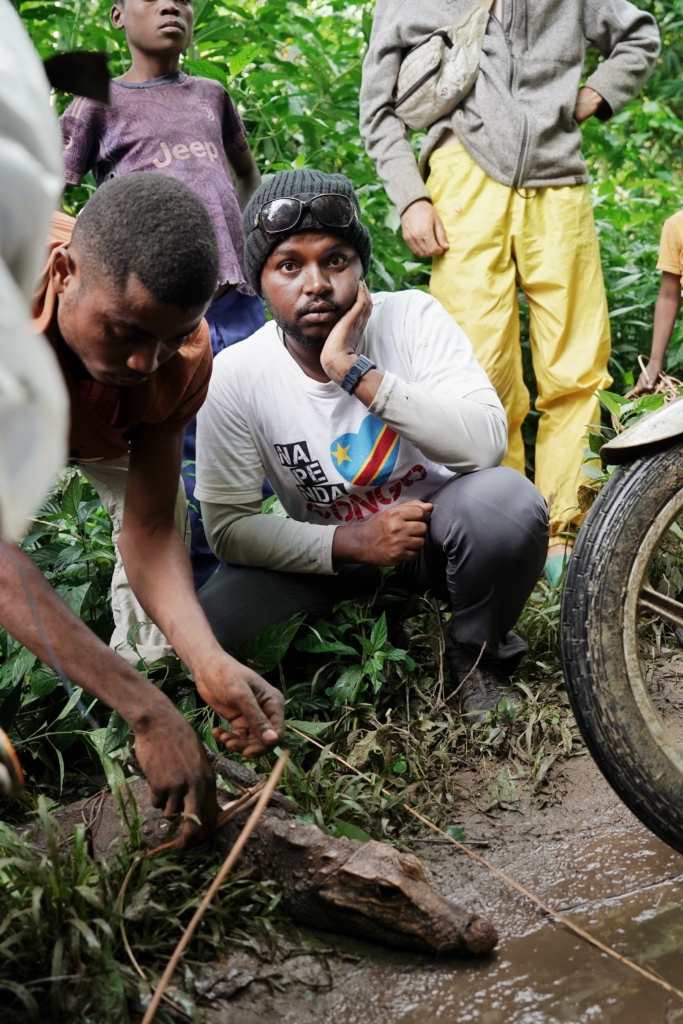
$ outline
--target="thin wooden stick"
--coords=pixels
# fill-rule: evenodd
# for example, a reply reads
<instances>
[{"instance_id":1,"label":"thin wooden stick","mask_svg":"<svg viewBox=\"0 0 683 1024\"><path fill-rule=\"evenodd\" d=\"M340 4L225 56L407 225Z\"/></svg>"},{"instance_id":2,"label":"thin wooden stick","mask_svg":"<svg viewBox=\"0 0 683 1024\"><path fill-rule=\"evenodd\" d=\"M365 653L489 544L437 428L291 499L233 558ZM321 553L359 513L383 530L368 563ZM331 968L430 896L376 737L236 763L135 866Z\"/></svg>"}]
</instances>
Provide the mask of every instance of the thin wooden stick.
<instances>
[{"instance_id":1,"label":"thin wooden stick","mask_svg":"<svg viewBox=\"0 0 683 1024\"><path fill-rule=\"evenodd\" d=\"M546 914L554 919L583 940L592 945L616 961L683 1000L683 992L656 975L615 951L543 901L505 873L444 831L418 811L407 804L403 804L404 809L432 830L446 839L469 857L483 866L537 906ZM368 776L333 751L328 750L327 755L332 757L357 775L371 781ZM287 729L321 749L326 749L323 745L288 723ZM381 792L392 799L397 795L382 787Z\"/></svg>"},{"instance_id":2,"label":"thin wooden stick","mask_svg":"<svg viewBox=\"0 0 683 1024\"><path fill-rule=\"evenodd\" d=\"M142 1020L142 1024L151 1024L155 1016L163 994L183 953L210 903L226 877L236 862L256 826L274 791L290 755L289 751L285 749L279 758L268 779L248 820L213 882L209 888L178 943L163 973L150 1004Z\"/></svg>"}]
</instances>

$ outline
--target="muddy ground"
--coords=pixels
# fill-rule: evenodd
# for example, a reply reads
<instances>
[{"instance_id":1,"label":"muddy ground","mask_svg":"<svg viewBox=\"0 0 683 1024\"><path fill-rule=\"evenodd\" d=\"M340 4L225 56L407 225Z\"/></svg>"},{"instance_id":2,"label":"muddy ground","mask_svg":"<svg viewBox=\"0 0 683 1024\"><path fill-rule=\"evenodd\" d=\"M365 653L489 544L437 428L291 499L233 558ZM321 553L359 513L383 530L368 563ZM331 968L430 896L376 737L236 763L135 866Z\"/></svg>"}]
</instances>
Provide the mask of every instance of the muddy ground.
<instances>
[{"instance_id":1,"label":"muddy ground","mask_svg":"<svg viewBox=\"0 0 683 1024\"><path fill-rule=\"evenodd\" d=\"M381 950L357 942L303 930L282 931L279 940L280 952L271 964L242 949L231 950L220 966L201 972L202 1018L209 1024L312 1024L321 1020L344 1024L438 1024L543 1024L593 1022L628 1024L667 1024L683 1020L683 1004L550 921L496 877L447 843L418 841L413 844L436 888L444 895L492 918L502 938L495 954L483 960L469 962ZM563 764L553 779L559 802L540 810L521 786L514 795L516 810L498 810L496 818L485 811L492 780L473 773L459 778L461 796L457 818L476 850L542 898L625 955L653 968L675 985L683 986L683 859L648 832L617 799L588 756L578 756Z\"/></svg>"}]
</instances>

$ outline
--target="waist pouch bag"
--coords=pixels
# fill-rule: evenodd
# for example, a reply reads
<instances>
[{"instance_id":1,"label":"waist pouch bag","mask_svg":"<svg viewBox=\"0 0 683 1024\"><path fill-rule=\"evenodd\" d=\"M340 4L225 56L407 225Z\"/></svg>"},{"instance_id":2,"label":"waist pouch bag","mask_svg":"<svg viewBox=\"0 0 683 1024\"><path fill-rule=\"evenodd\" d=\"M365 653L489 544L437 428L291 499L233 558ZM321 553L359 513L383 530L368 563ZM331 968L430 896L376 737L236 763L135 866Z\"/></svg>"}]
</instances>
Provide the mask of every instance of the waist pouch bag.
<instances>
[{"instance_id":1,"label":"waist pouch bag","mask_svg":"<svg viewBox=\"0 0 683 1024\"><path fill-rule=\"evenodd\" d=\"M467 94L473 86L478 70L490 9L494 0L479 0L454 24L436 32L410 50L401 64L395 91L394 108L397 116L409 128L415 130L425 129L450 112Z\"/></svg>"}]
</instances>

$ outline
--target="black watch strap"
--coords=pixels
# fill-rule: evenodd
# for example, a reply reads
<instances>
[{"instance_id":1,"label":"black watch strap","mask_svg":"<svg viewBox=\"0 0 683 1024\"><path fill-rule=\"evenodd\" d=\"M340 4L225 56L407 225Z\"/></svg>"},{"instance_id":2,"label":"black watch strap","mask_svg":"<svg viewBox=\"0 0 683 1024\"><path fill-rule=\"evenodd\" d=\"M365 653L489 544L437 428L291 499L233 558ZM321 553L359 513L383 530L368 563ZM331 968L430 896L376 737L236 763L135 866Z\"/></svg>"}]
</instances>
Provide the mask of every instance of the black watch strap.
<instances>
[{"instance_id":1,"label":"black watch strap","mask_svg":"<svg viewBox=\"0 0 683 1024\"><path fill-rule=\"evenodd\" d=\"M362 378L370 369L376 368L376 364L362 353L357 359L353 366L346 372L340 384L341 389L350 394L351 394Z\"/></svg>"}]
</instances>

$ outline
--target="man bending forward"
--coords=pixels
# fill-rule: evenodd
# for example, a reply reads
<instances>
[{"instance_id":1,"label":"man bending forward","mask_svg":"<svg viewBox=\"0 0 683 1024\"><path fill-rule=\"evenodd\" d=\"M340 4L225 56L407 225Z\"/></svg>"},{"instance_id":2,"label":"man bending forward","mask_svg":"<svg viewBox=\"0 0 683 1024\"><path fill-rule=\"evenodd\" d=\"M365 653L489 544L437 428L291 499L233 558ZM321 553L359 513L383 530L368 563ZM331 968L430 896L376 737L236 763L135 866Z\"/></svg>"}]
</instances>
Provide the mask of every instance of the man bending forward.
<instances>
[{"instance_id":1,"label":"man bending forward","mask_svg":"<svg viewBox=\"0 0 683 1024\"><path fill-rule=\"evenodd\" d=\"M221 644L233 652L256 631L304 610L325 616L337 602L373 591L379 582L379 566L397 566L396 584L414 593L429 590L450 600L452 611L448 648L452 671L464 680L463 706L477 720L495 707L526 646L511 630L542 569L547 547L547 510L540 494L520 473L498 466L506 451L506 420L500 401L474 356L467 338L436 300L419 291L370 294L363 280L369 264L371 242L350 182L343 176L302 170L280 173L257 189L245 211L245 266L254 289L263 296L274 318L245 342L218 355L206 403L198 415L197 490L210 544L224 565L200 592L200 601ZM290 518L261 514L261 482L265 471Z\"/></svg>"}]
</instances>

